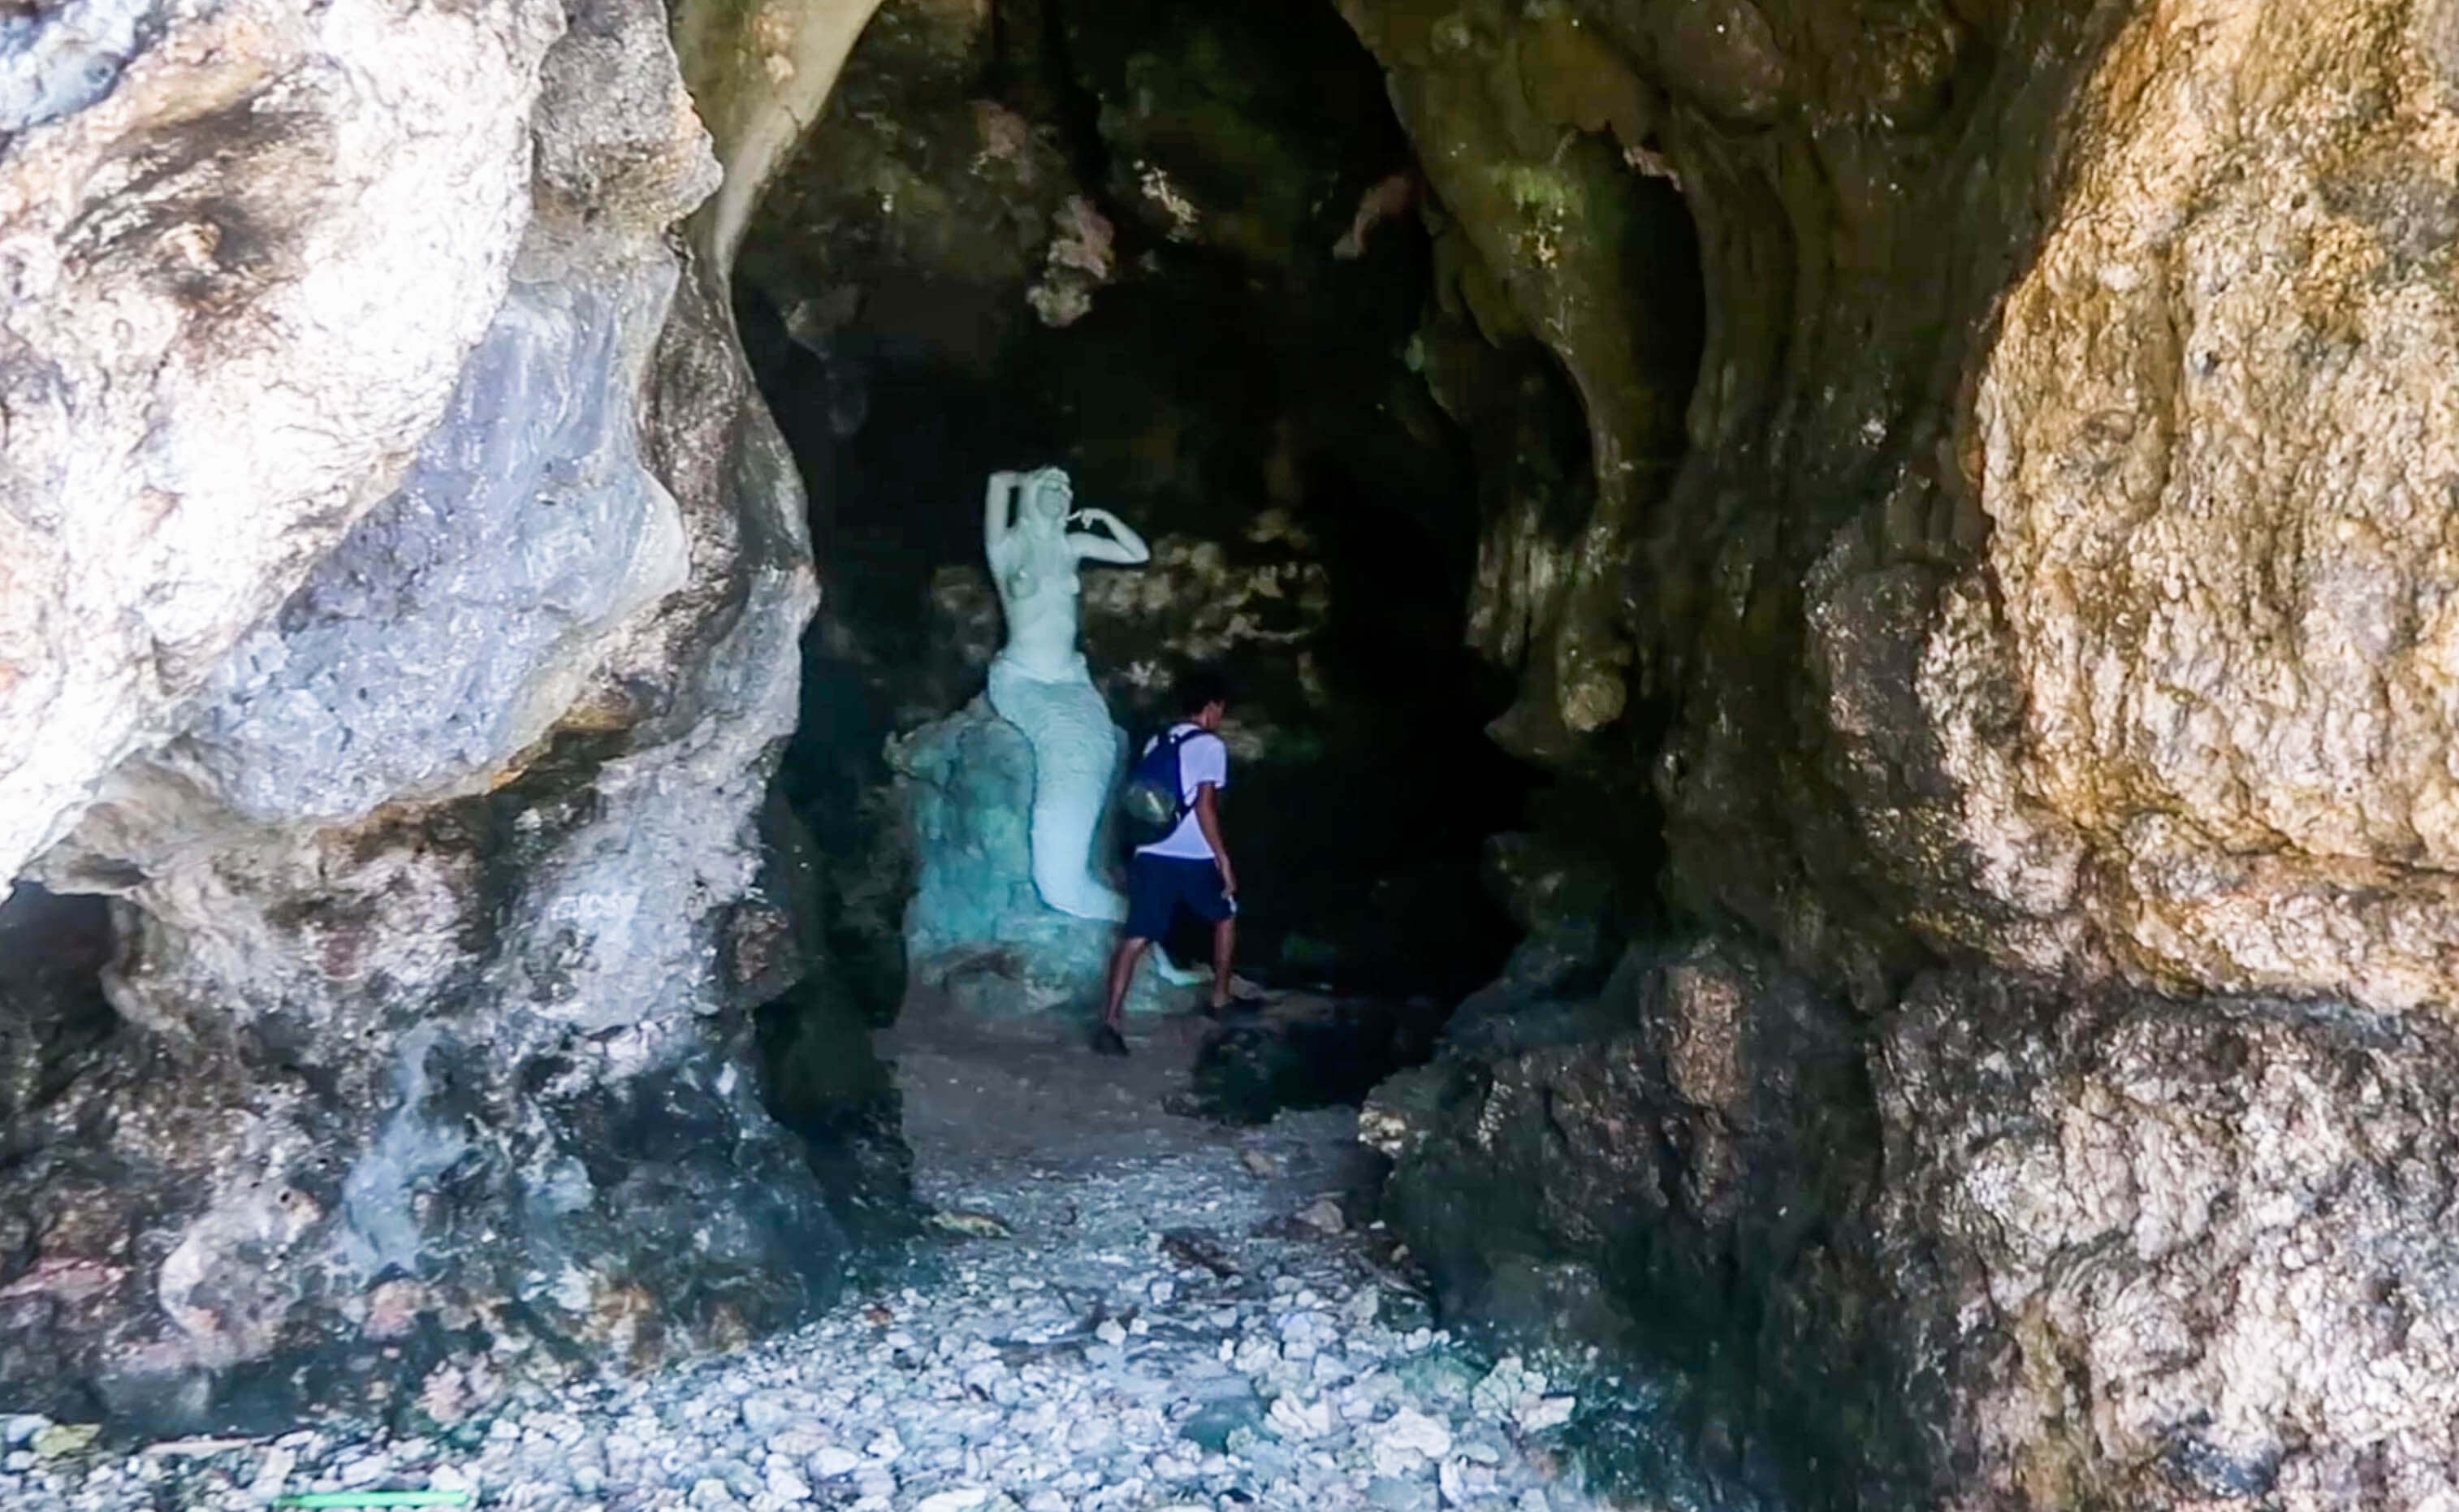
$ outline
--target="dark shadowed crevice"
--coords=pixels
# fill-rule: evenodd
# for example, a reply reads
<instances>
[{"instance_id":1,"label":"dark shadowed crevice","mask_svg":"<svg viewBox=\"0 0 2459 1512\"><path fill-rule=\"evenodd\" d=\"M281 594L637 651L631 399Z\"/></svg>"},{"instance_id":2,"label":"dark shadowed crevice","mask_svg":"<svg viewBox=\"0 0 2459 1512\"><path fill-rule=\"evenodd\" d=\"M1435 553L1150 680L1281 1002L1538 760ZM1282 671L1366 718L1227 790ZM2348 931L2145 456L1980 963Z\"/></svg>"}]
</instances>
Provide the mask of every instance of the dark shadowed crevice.
<instances>
[{"instance_id":1,"label":"dark shadowed crevice","mask_svg":"<svg viewBox=\"0 0 2459 1512\"><path fill-rule=\"evenodd\" d=\"M0 1130L38 1114L78 1073L90 1057L117 1028L117 1018L102 990L101 976L113 954L109 900L95 895L57 895L32 882L20 882L0 902ZM0 1219L0 1255L14 1246Z\"/></svg>"}]
</instances>

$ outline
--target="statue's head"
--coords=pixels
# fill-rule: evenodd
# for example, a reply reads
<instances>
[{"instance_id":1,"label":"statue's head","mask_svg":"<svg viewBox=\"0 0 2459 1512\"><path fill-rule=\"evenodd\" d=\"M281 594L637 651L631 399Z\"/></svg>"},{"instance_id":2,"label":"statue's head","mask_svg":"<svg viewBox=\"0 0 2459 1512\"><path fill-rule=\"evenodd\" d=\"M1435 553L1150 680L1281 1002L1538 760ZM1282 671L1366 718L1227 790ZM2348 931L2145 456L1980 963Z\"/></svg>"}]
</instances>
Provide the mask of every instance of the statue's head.
<instances>
[{"instance_id":1,"label":"statue's head","mask_svg":"<svg viewBox=\"0 0 2459 1512\"><path fill-rule=\"evenodd\" d=\"M1066 472L1055 466L1039 469L1027 474L1023 482L1022 517L1031 522L1054 528L1062 525L1072 510L1072 485Z\"/></svg>"}]
</instances>

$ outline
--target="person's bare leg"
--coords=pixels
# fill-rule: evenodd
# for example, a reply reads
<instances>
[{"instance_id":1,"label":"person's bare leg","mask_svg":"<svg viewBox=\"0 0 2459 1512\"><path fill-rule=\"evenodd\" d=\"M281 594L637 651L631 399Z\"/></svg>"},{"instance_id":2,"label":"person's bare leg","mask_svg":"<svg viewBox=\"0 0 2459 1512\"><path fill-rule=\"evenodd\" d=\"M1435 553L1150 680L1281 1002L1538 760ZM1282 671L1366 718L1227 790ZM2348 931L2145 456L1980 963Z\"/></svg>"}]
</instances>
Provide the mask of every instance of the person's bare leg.
<instances>
[{"instance_id":1,"label":"person's bare leg","mask_svg":"<svg viewBox=\"0 0 2459 1512\"><path fill-rule=\"evenodd\" d=\"M1150 942L1141 937L1123 937L1114 950L1108 970L1106 1001L1103 1020L1104 1024L1123 1033L1124 1002L1131 985L1135 970Z\"/></svg>"},{"instance_id":2,"label":"person's bare leg","mask_svg":"<svg viewBox=\"0 0 2459 1512\"><path fill-rule=\"evenodd\" d=\"M1235 937L1235 918L1234 914L1217 921L1213 927L1213 958L1214 976L1210 1006L1217 1013L1230 1005Z\"/></svg>"}]
</instances>

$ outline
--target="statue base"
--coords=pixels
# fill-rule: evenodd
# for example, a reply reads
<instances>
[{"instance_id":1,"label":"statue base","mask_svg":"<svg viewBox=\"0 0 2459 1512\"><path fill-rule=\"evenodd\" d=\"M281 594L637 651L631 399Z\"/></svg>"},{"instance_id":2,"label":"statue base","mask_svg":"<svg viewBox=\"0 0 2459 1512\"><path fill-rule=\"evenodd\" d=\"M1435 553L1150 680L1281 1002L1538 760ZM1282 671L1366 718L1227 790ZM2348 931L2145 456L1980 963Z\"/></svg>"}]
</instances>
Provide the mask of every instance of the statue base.
<instances>
[{"instance_id":1,"label":"statue base","mask_svg":"<svg viewBox=\"0 0 2459 1512\"><path fill-rule=\"evenodd\" d=\"M904 927L910 990L941 995L962 1010L987 1018L1054 1012L1097 1016L1103 998L1107 962L1118 934L1116 924L1066 914L1042 903L1032 880L1029 832L1035 771L1034 751L1026 736L977 697L958 712L891 741L888 748L916 864L915 891L907 907ZM1169 970L1155 952L1140 969L1126 1010L1137 1015L1200 1009L1209 974ZM1095 854L1111 855L1115 842L1106 832L1096 835Z\"/></svg>"}]
</instances>

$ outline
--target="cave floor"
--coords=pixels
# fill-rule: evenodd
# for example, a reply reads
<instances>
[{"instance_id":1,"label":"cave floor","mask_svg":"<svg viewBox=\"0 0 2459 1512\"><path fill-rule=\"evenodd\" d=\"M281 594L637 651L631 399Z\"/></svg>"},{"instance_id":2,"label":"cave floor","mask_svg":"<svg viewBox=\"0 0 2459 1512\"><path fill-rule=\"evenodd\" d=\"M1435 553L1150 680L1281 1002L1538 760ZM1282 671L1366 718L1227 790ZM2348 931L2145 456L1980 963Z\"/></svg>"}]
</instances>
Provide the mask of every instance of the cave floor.
<instances>
[{"instance_id":1,"label":"cave floor","mask_svg":"<svg viewBox=\"0 0 2459 1512\"><path fill-rule=\"evenodd\" d=\"M1233 1128L1163 1111L1183 1089L1205 1027L1195 1019L1133 1022L1129 1060L1102 1059L1041 1023L963 1023L916 1005L881 1046L896 1064L919 1193L938 1214L906 1264L797 1333L648 1375L522 1387L492 1421L467 1423L447 1439L305 1430L277 1439L38 1451L22 1439L0 1467L0 1504L14 1509L260 1508L277 1495L349 1489L468 1488L473 1504L564 1512L829 1508L924 1512L1361 1507L1547 1512L1602 1505L1580 1491L1546 1446L1571 1403L1514 1361L1491 1363L1434 1328L1388 1236L1366 1217L1373 1175L1348 1108L1284 1113L1263 1127Z\"/></svg>"}]
</instances>

